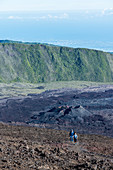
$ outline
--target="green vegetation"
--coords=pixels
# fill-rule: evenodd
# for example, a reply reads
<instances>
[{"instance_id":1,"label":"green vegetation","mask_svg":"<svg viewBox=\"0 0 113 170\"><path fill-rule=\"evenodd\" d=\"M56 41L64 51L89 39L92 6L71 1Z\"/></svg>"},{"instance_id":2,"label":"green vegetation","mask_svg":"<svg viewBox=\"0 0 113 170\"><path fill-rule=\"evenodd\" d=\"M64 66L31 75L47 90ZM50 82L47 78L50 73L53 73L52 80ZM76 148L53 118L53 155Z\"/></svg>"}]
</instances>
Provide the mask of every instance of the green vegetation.
<instances>
[{"instance_id":1,"label":"green vegetation","mask_svg":"<svg viewBox=\"0 0 113 170\"><path fill-rule=\"evenodd\" d=\"M13 42L5 41L5 43L4 44L1 40L0 43L0 82L9 83L13 82L36 83L43 83L59 81L71 81L75 80L80 81L84 81L107 82L112 82L113 80L113 54L107 53L101 51L77 48L77 49L65 47L54 46L43 44L33 44L17 42Z\"/></svg>"},{"instance_id":2,"label":"green vegetation","mask_svg":"<svg viewBox=\"0 0 113 170\"><path fill-rule=\"evenodd\" d=\"M106 85L109 84L113 85L113 83L101 83L95 82L79 81L58 81L60 82L56 81L58 82L42 83L35 84L25 83L18 83L20 82L12 83L0 83L0 99L4 98L5 97L23 96L27 96L29 94L34 94L41 93L45 91L57 89L66 88L70 88L75 89L75 88L79 89L91 87L98 87L102 85ZM44 87L42 89L38 88L40 87Z\"/></svg>"}]
</instances>

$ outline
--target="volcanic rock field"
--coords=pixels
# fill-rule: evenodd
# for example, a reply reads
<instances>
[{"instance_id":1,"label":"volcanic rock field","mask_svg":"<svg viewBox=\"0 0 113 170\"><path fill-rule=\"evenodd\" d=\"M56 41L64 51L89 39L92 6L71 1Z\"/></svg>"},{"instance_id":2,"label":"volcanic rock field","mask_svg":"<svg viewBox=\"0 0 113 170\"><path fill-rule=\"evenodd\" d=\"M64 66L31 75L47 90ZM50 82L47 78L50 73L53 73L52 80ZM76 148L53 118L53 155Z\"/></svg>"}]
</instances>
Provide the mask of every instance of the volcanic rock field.
<instances>
[{"instance_id":1,"label":"volcanic rock field","mask_svg":"<svg viewBox=\"0 0 113 170\"><path fill-rule=\"evenodd\" d=\"M69 89L67 88L55 90L49 90L39 94L31 94L31 93L24 97L12 97L4 98L0 99L0 121L7 123L20 124L24 124L28 126L46 127L46 128L71 130L69 128L75 128L77 132L81 133L92 134L100 134L108 136L113 137L113 85L104 85L100 86L94 87L89 87L82 89Z\"/></svg>"},{"instance_id":2,"label":"volcanic rock field","mask_svg":"<svg viewBox=\"0 0 113 170\"><path fill-rule=\"evenodd\" d=\"M19 126L15 126L0 124L0 169L8 170L9 169L14 170L18 169L27 170L25 169L32 170L60 170L64 169L66 170L75 169L82 170L91 169L93 170L98 169L113 170L113 138L105 137L97 135L88 135L78 134L79 138L79 142L75 144L69 141L69 132L62 130L55 130L43 128L31 127Z\"/></svg>"},{"instance_id":3,"label":"volcanic rock field","mask_svg":"<svg viewBox=\"0 0 113 170\"><path fill-rule=\"evenodd\" d=\"M81 89L77 89L65 88L54 90L49 90L39 94L30 93L26 96L9 97L1 98L0 103L0 169L9 169L13 170L18 169L38 169L42 170L51 169L84 169L82 170L89 169L104 169L109 170L113 169L113 85L99 85L101 86L88 87ZM78 143L75 144L69 141L69 132L72 127L77 133L79 137Z\"/></svg>"}]
</instances>

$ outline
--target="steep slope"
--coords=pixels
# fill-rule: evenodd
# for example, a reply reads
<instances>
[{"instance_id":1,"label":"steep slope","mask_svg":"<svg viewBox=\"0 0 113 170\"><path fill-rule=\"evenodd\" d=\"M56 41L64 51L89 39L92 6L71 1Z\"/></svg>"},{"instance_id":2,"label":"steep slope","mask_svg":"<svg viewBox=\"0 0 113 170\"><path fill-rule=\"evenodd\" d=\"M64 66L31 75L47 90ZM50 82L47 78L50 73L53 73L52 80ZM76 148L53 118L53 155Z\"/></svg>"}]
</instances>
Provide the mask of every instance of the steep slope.
<instances>
[{"instance_id":1,"label":"steep slope","mask_svg":"<svg viewBox=\"0 0 113 170\"><path fill-rule=\"evenodd\" d=\"M82 80L91 81L108 82L113 81L113 54L107 53L100 51L85 49L77 49L64 47L52 46L41 44L34 44L12 43L0 43L0 81L3 82L17 82L15 81L24 82L28 82L32 83L43 82L73 80Z\"/></svg>"}]
</instances>

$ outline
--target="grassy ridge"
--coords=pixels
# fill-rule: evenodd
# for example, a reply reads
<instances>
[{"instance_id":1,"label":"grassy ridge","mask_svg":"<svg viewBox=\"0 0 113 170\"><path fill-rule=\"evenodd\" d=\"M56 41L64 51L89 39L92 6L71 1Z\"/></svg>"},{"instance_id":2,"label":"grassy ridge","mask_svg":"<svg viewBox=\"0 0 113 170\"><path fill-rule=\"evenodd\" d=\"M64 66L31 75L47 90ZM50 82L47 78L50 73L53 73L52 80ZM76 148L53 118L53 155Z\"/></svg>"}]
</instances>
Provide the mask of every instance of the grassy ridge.
<instances>
[{"instance_id":1,"label":"grassy ridge","mask_svg":"<svg viewBox=\"0 0 113 170\"><path fill-rule=\"evenodd\" d=\"M0 43L0 82L8 83L11 82L22 82L37 83L57 81L67 81L76 80L85 81L108 82L112 82L113 80L113 54L107 53L101 51L85 49L81 49L77 48L77 49L65 47L52 46L41 44L33 44L13 43Z\"/></svg>"}]
</instances>

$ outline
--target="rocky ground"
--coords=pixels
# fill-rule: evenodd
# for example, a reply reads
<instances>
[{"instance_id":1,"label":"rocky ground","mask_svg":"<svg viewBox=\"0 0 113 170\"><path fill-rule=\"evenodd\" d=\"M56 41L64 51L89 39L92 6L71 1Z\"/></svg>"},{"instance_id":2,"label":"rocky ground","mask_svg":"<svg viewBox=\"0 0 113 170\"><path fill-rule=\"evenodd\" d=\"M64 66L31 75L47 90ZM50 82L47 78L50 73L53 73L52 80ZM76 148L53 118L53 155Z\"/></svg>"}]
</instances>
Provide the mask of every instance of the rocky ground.
<instances>
[{"instance_id":1,"label":"rocky ground","mask_svg":"<svg viewBox=\"0 0 113 170\"><path fill-rule=\"evenodd\" d=\"M18 97L4 98L0 99L0 121L13 124L21 124L33 126L50 128L68 130L71 128L76 128L79 133L92 134L101 134L107 136L113 137L113 85L103 85L101 86L89 87L81 89L66 89L68 88L53 90L49 90L44 92L40 94L31 94L31 93L26 96L22 97L22 96Z\"/></svg>"},{"instance_id":2,"label":"rocky ground","mask_svg":"<svg viewBox=\"0 0 113 170\"><path fill-rule=\"evenodd\" d=\"M37 170L60 170L64 169L67 170L76 169L85 170L89 169L96 170L102 169L109 170L113 170L113 138L106 137L97 135L88 135L78 134L79 140L77 144L75 144L69 141L69 132L62 130L56 130L41 128L34 127L16 126L8 125L1 123L0 126L0 168L5 170L9 169L14 170L18 169L27 170L25 169L32 170L30 169Z\"/></svg>"},{"instance_id":3,"label":"rocky ground","mask_svg":"<svg viewBox=\"0 0 113 170\"><path fill-rule=\"evenodd\" d=\"M30 93L26 96L8 97L3 96L0 100L0 169L9 169L14 170L19 169L26 170L35 169L39 170L54 169L63 169L68 170L75 169L82 170L90 169L95 170L102 169L109 170L113 169L113 85L100 85L102 86L88 87L82 89L78 89L66 88L54 90L49 90L39 94ZM79 140L77 144L71 143L69 140L69 129L74 128L79 135ZM18 125L20 126L13 126Z\"/></svg>"}]
</instances>

